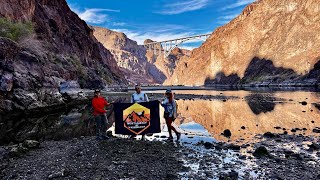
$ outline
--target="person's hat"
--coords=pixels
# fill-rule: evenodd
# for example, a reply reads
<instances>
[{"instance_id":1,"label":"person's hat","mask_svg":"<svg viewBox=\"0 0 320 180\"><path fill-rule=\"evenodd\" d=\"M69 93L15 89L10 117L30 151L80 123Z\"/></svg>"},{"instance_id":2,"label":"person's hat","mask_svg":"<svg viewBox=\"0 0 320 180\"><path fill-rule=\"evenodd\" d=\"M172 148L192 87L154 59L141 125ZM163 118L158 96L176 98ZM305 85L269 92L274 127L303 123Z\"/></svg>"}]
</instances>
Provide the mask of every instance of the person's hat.
<instances>
[{"instance_id":1,"label":"person's hat","mask_svg":"<svg viewBox=\"0 0 320 180\"><path fill-rule=\"evenodd\" d=\"M98 89L97 89L93 92L95 93L99 93L102 92Z\"/></svg>"},{"instance_id":2,"label":"person's hat","mask_svg":"<svg viewBox=\"0 0 320 180\"><path fill-rule=\"evenodd\" d=\"M172 93L172 90L171 89L167 89L166 92L167 93Z\"/></svg>"},{"instance_id":3,"label":"person's hat","mask_svg":"<svg viewBox=\"0 0 320 180\"><path fill-rule=\"evenodd\" d=\"M138 83L137 85L136 83L135 88L141 88L141 87Z\"/></svg>"}]
</instances>

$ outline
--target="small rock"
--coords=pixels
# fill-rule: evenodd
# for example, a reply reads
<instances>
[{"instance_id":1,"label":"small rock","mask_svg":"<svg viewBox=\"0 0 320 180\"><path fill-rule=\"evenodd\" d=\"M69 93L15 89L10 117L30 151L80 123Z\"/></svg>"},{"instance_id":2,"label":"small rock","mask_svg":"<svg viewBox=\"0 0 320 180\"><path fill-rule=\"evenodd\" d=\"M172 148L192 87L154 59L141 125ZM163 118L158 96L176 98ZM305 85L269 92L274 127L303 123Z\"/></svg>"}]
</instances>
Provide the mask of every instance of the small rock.
<instances>
[{"instance_id":1,"label":"small rock","mask_svg":"<svg viewBox=\"0 0 320 180\"><path fill-rule=\"evenodd\" d=\"M19 157L26 153L27 151L28 153L28 149L24 147L20 146L15 146L17 147L13 147L9 152L10 157Z\"/></svg>"},{"instance_id":2,"label":"small rock","mask_svg":"<svg viewBox=\"0 0 320 180\"><path fill-rule=\"evenodd\" d=\"M320 133L320 129L318 129L314 128L313 131L315 133Z\"/></svg>"},{"instance_id":3,"label":"small rock","mask_svg":"<svg viewBox=\"0 0 320 180\"><path fill-rule=\"evenodd\" d=\"M267 147L261 146L259 147L254 151L253 155L258 158L265 157L265 156L269 156L269 153L267 149L265 148Z\"/></svg>"},{"instance_id":4,"label":"small rock","mask_svg":"<svg viewBox=\"0 0 320 180\"><path fill-rule=\"evenodd\" d=\"M250 144L245 144L241 145L241 148L246 148L250 146Z\"/></svg>"},{"instance_id":5,"label":"small rock","mask_svg":"<svg viewBox=\"0 0 320 180\"><path fill-rule=\"evenodd\" d=\"M238 178L238 172L237 172L233 170L227 174L224 173L219 175L219 180L237 180Z\"/></svg>"},{"instance_id":6,"label":"small rock","mask_svg":"<svg viewBox=\"0 0 320 180\"><path fill-rule=\"evenodd\" d=\"M307 106L307 102L305 101L304 101L300 102L300 103L305 106L306 104Z\"/></svg>"},{"instance_id":7,"label":"small rock","mask_svg":"<svg viewBox=\"0 0 320 180\"><path fill-rule=\"evenodd\" d=\"M285 157L288 158L292 155L294 154L294 152L290 150L284 150Z\"/></svg>"},{"instance_id":8,"label":"small rock","mask_svg":"<svg viewBox=\"0 0 320 180\"><path fill-rule=\"evenodd\" d=\"M296 129L291 129L291 132L296 132Z\"/></svg>"},{"instance_id":9,"label":"small rock","mask_svg":"<svg viewBox=\"0 0 320 180\"><path fill-rule=\"evenodd\" d=\"M238 145L233 144L229 144L224 147L227 149L231 149L232 150L239 151L240 150L240 146Z\"/></svg>"},{"instance_id":10,"label":"small rock","mask_svg":"<svg viewBox=\"0 0 320 180\"><path fill-rule=\"evenodd\" d=\"M25 140L23 143L23 145L24 147L32 149L39 148L40 143L38 141L34 140Z\"/></svg>"},{"instance_id":11,"label":"small rock","mask_svg":"<svg viewBox=\"0 0 320 180\"><path fill-rule=\"evenodd\" d=\"M107 131L106 134L108 137L113 137L112 131Z\"/></svg>"},{"instance_id":12,"label":"small rock","mask_svg":"<svg viewBox=\"0 0 320 180\"><path fill-rule=\"evenodd\" d=\"M281 129L281 127L277 126L278 127L273 127L276 129Z\"/></svg>"},{"instance_id":13,"label":"small rock","mask_svg":"<svg viewBox=\"0 0 320 180\"><path fill-rule=\"evenodd\" d=\"M205 148L207 149L211 149L213 146L213 144L209 142L205 142L204 145Z\"/></svg>"},{"instance_id":14,"label":"small rock","mask_svg":"<svg viewBox=\"0 0 320 180\"><path fill-rule=\"evenodd\" d=\"M230 136L232 135L230 130L229 129L225 129L227 130L224 130L223 135L228 138L232 137Z\"/></svg>"},{"instance_id":15,"label":"small rock","mask_svg":"<svg viewBox=\"0 0 320 180\"><path fill-rule=\"evenodd\" d=\"M307 145L309 146L309 150L313 151L314 150L319 150L320 149L320 145L314 142L313 141L311 145Z\"/></svg>"},{"instance_id":16,"label":"small rock","mask_svg":"<svg viewBox=\"0 0 320 180\"><path fill-rule=\"evenodd\" d=\"M245 126L242 126L241 129L245 129Z\"/></svg>"},{"instance_id":17,"label":"small rock","mask_svg":"<svg viewBox=\"0 0 320 180\"><path fill-rule=\"evenodd\" d=\"M311 121L311 123L315 123L315 121Z\"/></svg>"},{"instance_id":18,"label":"small rock","mask_svg":"<svg viewBox=\"0 0 320 180\"><path fill-rule=\"evenodd\" d=\"M169 172L166 176L166 179L177 179L178 178L177 175L170 173Z\"/></svg>"},{"instance_id":19,"label":"small rock","mask_svg":"<svg viewBox=\"0 0 320 180\"><path fill-rule=\"evenodd\" d=\"M275 134L270 132L266 132L266 134L265 132L263 136L269 138L273 138L277 136Z\"/></svg>"},{"instance_id":20,"label":"small rock","mask_svg":"<svg viewBox=\"0 0 320 180\"><path fill-rule=\"evenodd\" d=\"M8 153L8 151L3 148L0 147L0 160L1 160L7 157Z\"/></svg>"},{"instance_id":21,"label":"small rock","mask_svg":"<svg viewBox=\"0 0 320 180\"><path fill-rule=\"evenodd\" d=\"M48 179L52 179L56 178L65 177L67 175L67 171L64 169L63 169L59 172L55 172L49 175L48 178Z\"/></svg>"},{"instance_id":22,"label":"small rock","mask_svg":"<svg viewBox=\"0 0 320 180\"><path fill-rule=\"evenodd\" d=\"M279 176L280 175L275 174L270 177L272 179L278 180L282 180L284 179Z\"/></svg>"}]
</instances>

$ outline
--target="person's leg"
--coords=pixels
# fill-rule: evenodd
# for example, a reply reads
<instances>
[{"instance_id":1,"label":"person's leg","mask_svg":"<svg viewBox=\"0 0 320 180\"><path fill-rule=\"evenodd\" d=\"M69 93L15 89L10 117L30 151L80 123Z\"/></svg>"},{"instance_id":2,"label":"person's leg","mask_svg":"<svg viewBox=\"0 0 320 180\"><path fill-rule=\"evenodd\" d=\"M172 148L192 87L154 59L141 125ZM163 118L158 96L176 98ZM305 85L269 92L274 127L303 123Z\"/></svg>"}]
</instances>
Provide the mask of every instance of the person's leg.
<instances>
[{"instance_id":1,"label":"person's leg","mask_svg":"<svg viewBox=\"0 0 320 180\"><path fill-rule=\"evenodd\" d=\"M167 118L166 121L167 126L169 134L169 138L173 138L171 129L172 119L171 118Z\"/></svg>"},{"instance_id":2,"label":"person's leg","mask_svg":"<svg viewBox=\"0 0 320 180\"><path fill-rule=\"evenodd\" d=\"M180 140L181 134L181 133L176 130L175 127L172 126L172 124L173 120L171 123L171 128L175 133L177 137L177 140Z\"/></svg>"},{"instance_id":3,"label":"person's leg","mask_svg":"<svg viewBox=\"0 0 320 180\"><path fill-rule=\"evenodd\" d=\"M107 126L107 117L105 115L101 115L101 135L103 138L107 138L106 132L107 128L106 130Z\"/></svg>"},{"instance_id":4,"label":"person's leg","mask_svg":"<svg viewBox=\"0 0 320 180\"><path fill-rule=\"evenodd\" d=\"M101 128L101 124L100 120L101 122L100 118L101 119L100 115L96 115L98 116L95 116L96 128L96 138L99 139L101 138L101 130L100 132Z\"/></svg>"}]
</instances>

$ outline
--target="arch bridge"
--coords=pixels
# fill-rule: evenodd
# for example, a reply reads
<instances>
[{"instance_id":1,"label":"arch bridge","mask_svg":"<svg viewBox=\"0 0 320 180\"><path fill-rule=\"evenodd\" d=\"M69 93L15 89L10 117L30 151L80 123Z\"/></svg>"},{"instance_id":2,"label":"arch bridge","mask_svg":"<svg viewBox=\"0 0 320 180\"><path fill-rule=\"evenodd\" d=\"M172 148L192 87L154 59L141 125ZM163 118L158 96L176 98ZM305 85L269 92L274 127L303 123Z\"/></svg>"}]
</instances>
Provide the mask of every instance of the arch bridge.
<instances>
[{"instance_id":1,"label":"arch bridge","mask_svg":"<svg viewBox=\"0 0 320 180\"><path fill-rule=\"evenodd\" d=\"M144 46L147 50L151 51L155 55L159 55L163 54L165 58L169 56L170 55L172 50L180 45L185 42L188 41L195 39L205 40L212 34L199 34L201 35L197 35L185 37L174 39L162 41L156 42L145 43Z\"/></svg>"}]
</instances>

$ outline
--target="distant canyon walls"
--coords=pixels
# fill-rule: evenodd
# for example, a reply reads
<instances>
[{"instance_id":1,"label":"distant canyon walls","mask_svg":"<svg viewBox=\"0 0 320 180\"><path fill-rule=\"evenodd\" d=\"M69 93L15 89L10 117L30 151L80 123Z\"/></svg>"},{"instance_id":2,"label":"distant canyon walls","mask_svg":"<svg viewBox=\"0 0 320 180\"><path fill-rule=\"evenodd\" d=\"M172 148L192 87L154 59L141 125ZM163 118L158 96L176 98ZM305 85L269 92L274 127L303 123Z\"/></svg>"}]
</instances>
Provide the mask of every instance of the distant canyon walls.
<instances>
[{"instance_id":1,"label":"distant canyon walls","mask_svg":"<svg viewBox=\"0 0 320 180\"><path fill-rule=\"evenodd\" d=\"M211 85L224 84L253 84L260 83L261 85L280 84L284 82L285 85L302 85L305 83L309 85L316 85L320 83L319 73L320 47L320 4L318 0L260 0L246 7L240 15L229 23L217 29L212 34L202 46L192 51L190 58L186 58L178 63L176 69L171 78L165 81L165 84L203 85L205 82Z\"/></svg>"},{"instance_id":2,"label":"distant canyon walls","mask_svg":"<svg viewBox=\"0 0 320 180\"><path fill-rule=\"evenodd\" d=\"M124 33L120 32L113 31L105 28L99 27L91 27L94 31L93 35L97 38L99 42L112 53L116 60L118 65L122 71L125 75L126 79L132 84L140 83L141 84L161 84L168 78L170 78L173 73L177 63L179 60L187 55L189 51L177 48L172 51L168 58L164 58L163 54L159 55L153 54L153 51L149 51L142 45L138 45L136 41L129 39ZM146 40L146 42L150 42L153 40Z\"/></svg>"}]
</instances>

